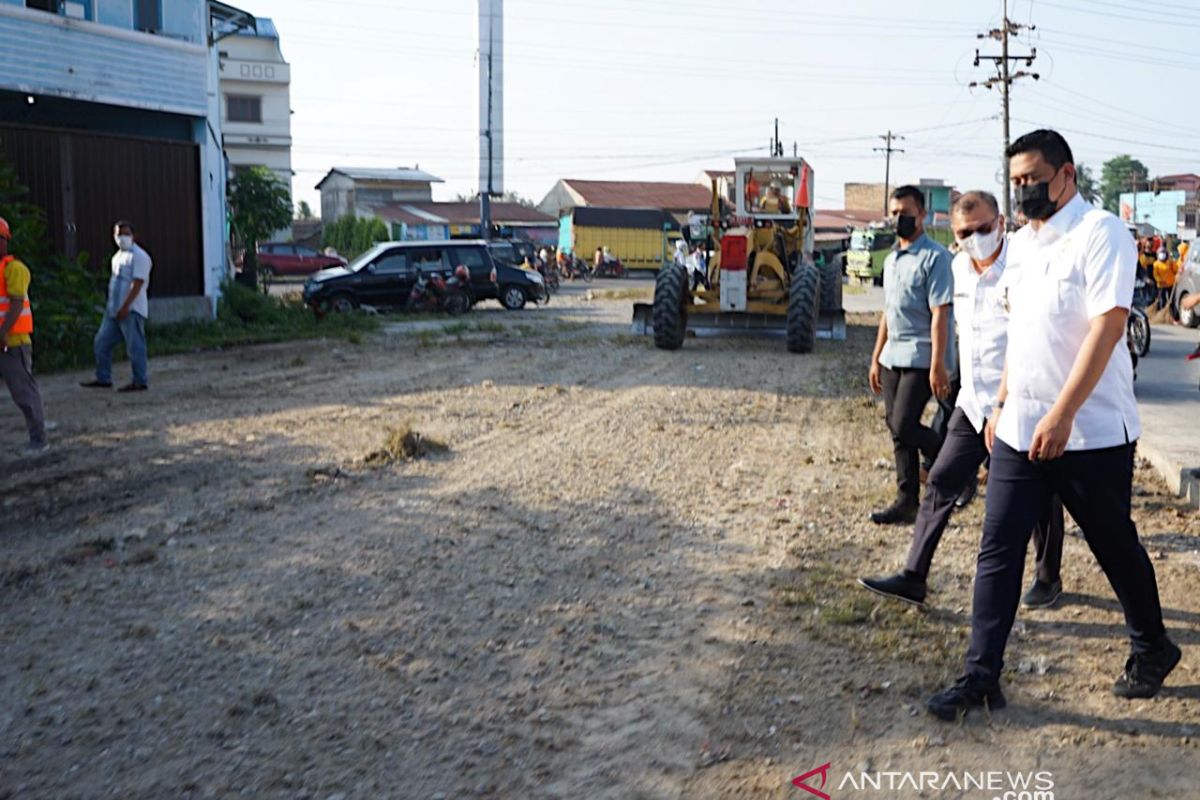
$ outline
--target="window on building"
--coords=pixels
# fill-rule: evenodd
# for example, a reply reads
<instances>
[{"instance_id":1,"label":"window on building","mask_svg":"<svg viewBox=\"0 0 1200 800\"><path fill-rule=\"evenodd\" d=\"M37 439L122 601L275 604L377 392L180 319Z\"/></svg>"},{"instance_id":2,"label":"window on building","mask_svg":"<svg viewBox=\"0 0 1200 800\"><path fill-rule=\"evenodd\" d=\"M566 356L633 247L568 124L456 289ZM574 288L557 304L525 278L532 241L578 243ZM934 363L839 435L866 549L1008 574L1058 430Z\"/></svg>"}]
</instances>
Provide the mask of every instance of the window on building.
<instances>
[{"instance_id":1,"label":"window on building","mask_svg":"<svg viewBox=\"0 0 1200 800\"><path fill-rule=\"evenodd\" d=\"M1196 227L1196 220L1197 216L1195 212L1185 212L1185 218L1184 227L1191 229Z\"/></svg>"},{"instance_id":2,"label":"window on building","mask_svg":"<svg viewBox=\"0 0 1200 800\"><path fill-rule=\"evenodd\" d=\"M34 9L56 14L60 12L60 0L26 0L25 4L27 8Z\"/></svg>"},{"instance_id":3,"label":"window on building","mask_svg":"<svg viewBox=\"0 0 1200 800\"><path fill-rule=\"evenodd\" d=\"M227 121L234 122L240 122L261 123L262 119L261 110L261 104L262 98L258 96L227 95Z\"/></svg>"},{"instance_id":4,"label":"window on building","mask_svg":"<svg viewBox=\"0 0 1200 800\"><path fill-rule=\"evenodd\" d=\"M134 25L137 30L154 33L160 32L162 25L161 0L134 0Z\"/></svg>"}]
</instances>

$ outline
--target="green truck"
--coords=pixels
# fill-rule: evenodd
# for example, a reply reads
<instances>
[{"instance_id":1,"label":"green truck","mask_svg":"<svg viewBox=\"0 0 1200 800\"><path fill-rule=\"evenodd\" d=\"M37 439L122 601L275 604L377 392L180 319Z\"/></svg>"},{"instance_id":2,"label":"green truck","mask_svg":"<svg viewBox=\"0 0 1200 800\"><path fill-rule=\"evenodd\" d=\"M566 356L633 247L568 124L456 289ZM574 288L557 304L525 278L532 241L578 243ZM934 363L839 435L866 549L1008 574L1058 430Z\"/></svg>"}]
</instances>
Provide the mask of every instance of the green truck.
<instances>
[{"instance_id":1,"label":"green truck","mask_svg":"<svg viewBox=\"0 0 1200 800\"><path fill-rule=\"evenodd\" d=\"M887 227L868 227L854 229L851 235L850 247L846 257L846 271L851 283L861 285L873 284L880 287L883 283L883 269L885 259L895 246L896 238L894 231ZM948 247L953 243L953 232L948 228L927 227L925 232L934 240Z\"/></svg>"}]
</instances>

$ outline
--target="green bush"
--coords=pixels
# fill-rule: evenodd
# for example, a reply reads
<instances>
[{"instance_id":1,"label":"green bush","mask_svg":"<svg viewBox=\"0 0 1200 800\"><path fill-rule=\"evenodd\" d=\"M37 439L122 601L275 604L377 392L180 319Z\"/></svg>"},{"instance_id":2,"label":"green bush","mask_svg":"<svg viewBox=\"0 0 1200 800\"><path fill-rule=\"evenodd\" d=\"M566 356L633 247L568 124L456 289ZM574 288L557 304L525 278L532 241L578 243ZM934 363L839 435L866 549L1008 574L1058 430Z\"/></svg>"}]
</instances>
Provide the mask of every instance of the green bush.
<instances>
[{"instance_id":1,"label":"green bush","mask_svg":"<svg viewBox=\"0 0 1200 800\"><path fill-rule=\"evenodd\" d=\"M385 223L377 218L361 218L351 214L346 214L326 226L323 235L324 246L333 246L344 258L353 259L379 242L390 240L390 234Z\"/></svg>"}]
</instances>

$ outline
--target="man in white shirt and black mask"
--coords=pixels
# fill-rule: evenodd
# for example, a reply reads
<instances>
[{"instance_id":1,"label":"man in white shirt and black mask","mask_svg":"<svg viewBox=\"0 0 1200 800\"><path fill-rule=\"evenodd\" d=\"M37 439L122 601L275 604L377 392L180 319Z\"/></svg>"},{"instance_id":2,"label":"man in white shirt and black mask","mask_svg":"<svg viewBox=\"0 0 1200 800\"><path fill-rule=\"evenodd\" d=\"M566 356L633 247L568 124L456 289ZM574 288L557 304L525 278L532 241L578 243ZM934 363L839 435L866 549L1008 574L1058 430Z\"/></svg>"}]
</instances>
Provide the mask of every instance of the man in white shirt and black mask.
<instances>
[{"instance_id":1,"label":"man in white shirt and black mask","mask_svg":"<svg viewBox=\"0 0 1200 800\"><path fill-rule=\"evenodd\" d=\"M919 605L925 602L928 575L935 552L965 486L975 485L979 468L988 455L984 434L986 421L992 415L1003 372L1007 340L1008 314L1003 305L1002 283L1005 274L1007 247L1004 220L995 197L984 191L969 191L960 196L951 207L951 226L961 250L952 262L954 307L959 337L958 349L961 386L948 421L946 438L929 475L914 527L913 539L904 569L896 574L861 578L858 583L872 592ZM1054 604L1062 590L1059 574L1063 536L1062 508L1056 499L1048 499L1035 531L1038 577L1022 601L1029 607L1047 607Z\"/></svg>"},{"instance_id":2,"label":"man in white shirt and black mask","mask_svg":"<svg viewBox=\"0 0 1200 800\"><path fill-rule=\"evenodd\" d=\"M1132 652L1111 691L1123 698L1153 698L1182 655L1166 635L1154 570L1130 516L1134 447L1141 431L1133 387L1132 365L1124 344L1136 273L1135 246L1120 219L1085 202L1077 192L1075 166L1069 146L1058 132L1040 129L1019 138L1007 151L1019 207L1030 222L1010 238L1004 297L1010 316L1005 371L985 436L992 450L984 524L974 589L971 638L963 677L927 702L932 714L950 721L977 707L1002 708L1006 702L999 683L1004 651L1018 605L1027 542L1042 505L1056 491L1071 514L1122 604Z\"/></svg>"}]
</instances>

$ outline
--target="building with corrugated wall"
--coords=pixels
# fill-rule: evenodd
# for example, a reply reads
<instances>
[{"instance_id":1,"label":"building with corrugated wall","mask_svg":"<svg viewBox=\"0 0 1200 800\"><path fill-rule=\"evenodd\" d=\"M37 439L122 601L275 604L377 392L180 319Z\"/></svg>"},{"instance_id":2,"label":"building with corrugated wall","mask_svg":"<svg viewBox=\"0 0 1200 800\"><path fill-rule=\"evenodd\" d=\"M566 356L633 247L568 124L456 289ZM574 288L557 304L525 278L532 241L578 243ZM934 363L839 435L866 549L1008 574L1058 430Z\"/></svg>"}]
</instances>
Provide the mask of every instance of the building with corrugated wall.
<instances>
[{"instance_id":1,"label":"building with corrugated wall","mask_svg":"<svg viewBox=\"0 0 1200 800\"><path fill-rule=\"evenodd\" d=\"M226 164L222 149L216 40L255 23L252 15L213 0L66 0L48 2L0 1L0 148L30 191L30 200L44 209L55 249L71 257L86 253L90 267L107 275L113 250L112 225L118 218L134 221L139 240L155 259L150 288L151 316L157 320L174 317L212 315L227 271Z\"/></svg>"}]
</instances>

